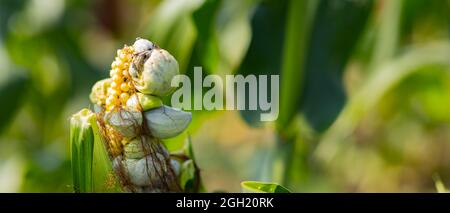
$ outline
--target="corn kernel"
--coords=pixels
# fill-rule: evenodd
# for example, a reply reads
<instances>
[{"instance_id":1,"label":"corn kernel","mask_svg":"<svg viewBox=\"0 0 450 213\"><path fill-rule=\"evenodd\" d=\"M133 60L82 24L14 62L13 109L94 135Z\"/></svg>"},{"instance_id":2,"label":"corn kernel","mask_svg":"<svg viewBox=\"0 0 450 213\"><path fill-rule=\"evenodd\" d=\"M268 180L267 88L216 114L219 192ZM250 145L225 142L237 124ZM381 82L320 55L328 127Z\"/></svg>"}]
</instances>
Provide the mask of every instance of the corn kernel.
<instances>
[{"instance_id":1,"label":"corn kernel","mask_svg":"<svg viewBox=\"0 0 450 213\"><path fill-rule=\"evenodd\" d=\"M110 75L111 77L119 73L121 71L116 67L110 70Z\"/></svg>"},{"instance_id":2,"label":"corn kernel","mask_svg":"<svg viewBox=\"0 0 450 213\"><path fill-rule=\"evenodd\" d=\"M113 81L119 84L120 83L122 83L123 79L120 77L122 76L120 76L117 74L113 76L112 79Z\"/></svg>"},{"instance_id":3,"label":"corn kernel","mask_svg":"<svg viewBox=\"0 0 450 213\"><path fill-rule=\"evenodd\" d=\"M114 101L115 100L111 97L108 97L106 100L106 105L109 106L113 105Z\"/></svg>"},{"instance_id":4,"label":"corn kernel","mask_svg":"<svg viewBox=\"0 0 450 213\"><path fill-rule=\"evenodd\" d=\"M113 81L110 85L111 88L118 89L120 84L117 84L117 83Z\"/></svg>"},{"instance_id":5,"label":"corn kernel","mask_svg":"<svg viewBox=\"0 0 450 213\"><path fill-rule=\"evenodd\" d=\"M112 111L117 107L113 105L110 105L106 107L106 110L108 111Z\"/></svg>"},{"instance_id":6,"label":"corn kernel","mask_svg":"<svg viewBox=\"0 0 450 213\"><path fill-rule=\"evenodd\" d=\"M117 65L116 61L113 61L111 65L111 69L113 69L117 67Z\"/></svg>"},{"instance_id":7,"label":"corn kernel","mask_svg":"<svg viewBox=\"0 0 450 213\"><path fill-rule=\"evenodd\" d=\"M128 75L128 70L126 69L125 68L122 72L123 77L124 76L128 76L129 74Z\"/></svg>"},{"instance_id":8,"label":"corn kernel","mask_svg":"<svg viewBox=\"0 0 450 213\"><path fill-rule=\"evenodd\" d=\"M130 88L128 84L127 83L123 83L120 85L120 89L125 92L129 91Z\"/></svg>"},{"instance_id":9,"label":"corn kernel","mask_svg":"<svg viewBox=\"0 0 450 213\"><path fill-rule=\"evenodd\" d=\"M114 97L119 95L119 92L116 90L112 88L109 88L108 93L110 96L110 97Z\"/></svg>"},{"instance_id":10,"label":"corn kernel","mask_svg":"<svg viewBox=\"0 0 450 213\"><path fill-rule=\"evenodd\" d=\"M120 95L120 100L122 103L126 103L126 102L129 98L129 94L127 93L123 93L121 94Z\"/></svg>"},{"instance_id":11,"label":"corn kernel","mask_svg":"<svg viewBox=\"0 0 450 213\"><path fill-rule=\"evenodd\" d=\"M104 104L107 111L113 110L117 107L121 107L121 104L125 104L131 95L127 92L134 91L134 85L130 80L130 76L128 72L129 67L132 59L132 55L134 51L133 48L125 45L122 49L117 49L117 54L114 60L111 65L110 76L112 81L108 88L105 95L99 100ZM115 141L120 143L120 141Z\"/></svg>"}]
</instances>

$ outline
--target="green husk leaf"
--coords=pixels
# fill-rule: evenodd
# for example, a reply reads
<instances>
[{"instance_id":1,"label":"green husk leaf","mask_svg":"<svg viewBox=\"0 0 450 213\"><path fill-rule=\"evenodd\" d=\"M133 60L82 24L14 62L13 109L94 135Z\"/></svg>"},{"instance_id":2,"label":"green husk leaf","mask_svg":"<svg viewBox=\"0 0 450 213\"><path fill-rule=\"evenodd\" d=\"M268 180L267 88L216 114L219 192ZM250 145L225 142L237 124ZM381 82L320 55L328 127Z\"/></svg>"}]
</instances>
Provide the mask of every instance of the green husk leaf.
<instances>
[{"instance_id":1,"label":"green husk leaf","mask_svg":"<svg viewBox=\"0 0 450 213\"><path fill-rule=\"evenodd\" d=\"M100 135L96 120L96 114L85 108L73 115L70 121L70 150L72 162L72 168L74 188L74 192L108 192L121 191L112 169L112 165Z\"/></svg>"},{"instance_id":2,"label":"green husk leaf","mask_svg":"<svg viewBox=\"0 0 450 213\"><path fill-rule=\"evenodd\" d=\"M84 109L79 112L73 115L70 121L70 148L72 163L72 169L74 188L74 192L90 192L93 190L92 177L92 164L93 156L94 136L92 127L89 121L91 119L95 119L95 114L91 113L88 109Z\"/></svg>"}]
</instances>

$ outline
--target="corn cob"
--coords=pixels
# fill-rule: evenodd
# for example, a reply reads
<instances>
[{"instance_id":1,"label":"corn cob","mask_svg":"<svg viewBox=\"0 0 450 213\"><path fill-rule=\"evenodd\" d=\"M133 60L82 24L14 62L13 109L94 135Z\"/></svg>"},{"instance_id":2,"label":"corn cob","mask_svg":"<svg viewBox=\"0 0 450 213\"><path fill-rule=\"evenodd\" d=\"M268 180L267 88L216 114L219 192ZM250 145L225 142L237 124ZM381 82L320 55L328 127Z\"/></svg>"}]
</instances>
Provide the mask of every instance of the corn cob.
<instances>
[{"instance_id":1,"label":"corn cob","mask_svg":"<svg viewBox=\"0 0 450 213\"><path fill-rule=\"evenodd\" d=\"M110 76L112 80L109 87L107 91L105 102L105 107L106 111L113 111L114 109L125 105L129 98L131 93L135 92L134 86L128 71L132 58L134 51L133 47L127 46L125 44L124 48L117 51L117 55L111 65Z\"/></svg>"}]
</instances>

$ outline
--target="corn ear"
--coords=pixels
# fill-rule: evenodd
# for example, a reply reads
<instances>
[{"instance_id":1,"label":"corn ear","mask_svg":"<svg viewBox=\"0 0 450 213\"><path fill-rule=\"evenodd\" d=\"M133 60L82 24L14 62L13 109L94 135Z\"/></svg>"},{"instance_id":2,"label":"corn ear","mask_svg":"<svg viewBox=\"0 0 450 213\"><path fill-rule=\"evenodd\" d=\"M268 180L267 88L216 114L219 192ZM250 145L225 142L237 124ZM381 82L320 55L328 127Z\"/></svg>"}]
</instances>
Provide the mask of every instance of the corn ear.
<instances>
[{"instance_id":1,"label":"corn ear","mask_svg":"<svg viewBox=\"0 0 450 213\"><path fill-rule=\"evenodd\" d=\"M73 184L75 192L108 192L119 191L119 186L112 170L112 166L107 152L101 140L96 120L96 115L88 109L83 109L72 116L70 120L70 149L72 165Z\"/></svg>"}]
</instances>

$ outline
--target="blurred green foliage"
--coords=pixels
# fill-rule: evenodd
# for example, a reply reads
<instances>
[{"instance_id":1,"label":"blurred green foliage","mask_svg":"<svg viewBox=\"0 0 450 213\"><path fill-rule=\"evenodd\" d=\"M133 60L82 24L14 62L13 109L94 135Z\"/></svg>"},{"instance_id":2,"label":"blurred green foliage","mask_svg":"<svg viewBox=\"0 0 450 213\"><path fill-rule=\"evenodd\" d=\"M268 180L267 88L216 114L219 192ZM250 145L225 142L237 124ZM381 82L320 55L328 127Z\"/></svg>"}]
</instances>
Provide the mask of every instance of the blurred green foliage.
<instances>
[{"instance_id":1,"label":"blurred green foliage","mask_svg":"<svg viewBox=\"0 0 450 213\"><path fill-rule=\"evenodd\" d=\"M69 116L85 107L90 107L88 96L93 82L106 77L116 49L133 42L136 37L143 37L153 41L173 54L179 62L181 72L192 76L194 66L203 66L204 74L280 74L280 114L276 123L262 123L258 121L259 111L224 112L193 111L193 122L188 129L207 191L241 191L239 183L244 180L275 181L294 191L435 191L434 174L439 174L443 185L450 185L450 41L450 0L324 0L296 1L256 0L234 1L212 0L121 1L117 0L0 0L0 191L19 191L34 192L73 191L69 147ZM181 149L188 134L166 141L169 150Z\"/></svg>"}]
</instances>

